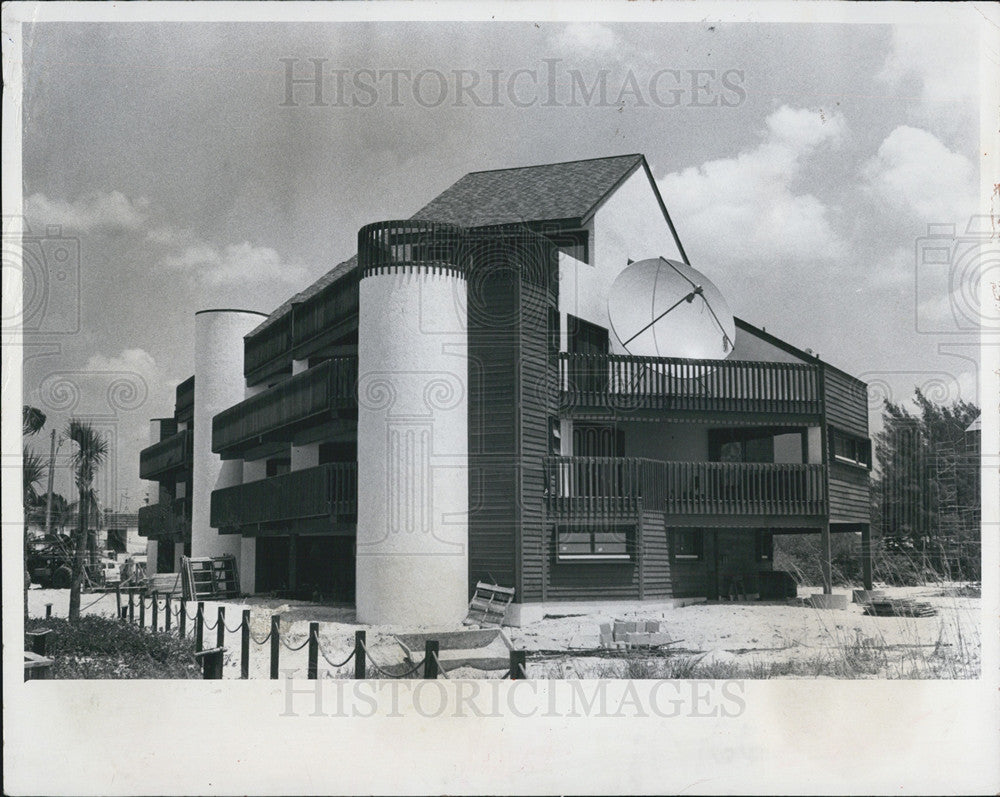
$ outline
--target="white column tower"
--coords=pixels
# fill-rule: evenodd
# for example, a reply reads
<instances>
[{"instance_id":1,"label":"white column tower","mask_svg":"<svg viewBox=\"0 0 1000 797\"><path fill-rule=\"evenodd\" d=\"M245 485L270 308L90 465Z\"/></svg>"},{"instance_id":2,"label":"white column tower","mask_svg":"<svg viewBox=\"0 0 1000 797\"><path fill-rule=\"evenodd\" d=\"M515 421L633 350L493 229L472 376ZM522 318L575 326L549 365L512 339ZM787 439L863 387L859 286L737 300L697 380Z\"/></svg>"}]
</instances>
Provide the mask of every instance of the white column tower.
<instances>
[{"instance_id":1,"label":"white column tower","mask_svg":"<svg viewBox=\"0 0 1000 797\"><path fill-rule=\"evenodd\" d=\"M243 400L245 393L245 380L243 372L244 336L262 322L266 314L250 311L226 309L201 310L195 314L195 383L193 445L192 532L191 556L201 557L231 554L239 559L241 552L241 536L233 534L222 535L210 525L210 503L213 490L242 483L243 460L224 461L212 451L212 418L218 413Z\"/></svg>"},{"instance_id":2,"label":"white column tower","mask_svg":"<svg viewBox=\"0 0 1000 797\"><path fill-rule=\"evenodd\" d=\"M357 617L360 622L415 627L451 625L464 619L468 601L468 395L465 272L457 261L458 233L455 229L409 221L370 224L359 232L359 327L358 442Z\"/></svg>"}]
</instances>

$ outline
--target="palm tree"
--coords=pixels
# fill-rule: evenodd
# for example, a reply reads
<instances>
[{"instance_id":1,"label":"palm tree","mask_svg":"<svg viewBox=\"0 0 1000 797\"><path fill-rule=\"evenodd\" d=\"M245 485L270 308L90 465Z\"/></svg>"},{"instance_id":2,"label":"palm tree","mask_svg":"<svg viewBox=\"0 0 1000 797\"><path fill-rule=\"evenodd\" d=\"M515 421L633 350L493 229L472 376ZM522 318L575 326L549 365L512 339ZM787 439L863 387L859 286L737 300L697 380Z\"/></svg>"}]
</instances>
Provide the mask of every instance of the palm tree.
<instances>
[{"instance_id":1,"label":"palm tree","mask_svg":"<svg viewBox=\"0 0 1000 797\"><path fill-rule=\"evenodd\" d=\"M39 490L47 475L47 468L42 459L25 445L23 451L22 471L23 479L23 502L26 520L29 511L38 505L40 498Z\"/></svg>"},{"instance_id":2,"label":"palm tree","mask_svg":"<svg viewBox=\"0 0 1000 797\"><path fill-rule=\"evenodd\" d=\"M69 617L70 621L78 621L80 614L80 602L84 568L84 562L87 545L87 520L89 513L87 507L94 496L93 483L97 472L107 459L109 449L107 439L88 423L72 418L67 425L66 437L77 446L72 456L75 481L79 494L78 526L76 530L73 575L70 596Z\"/></svg>"},{"instance_id":3,"label":"palm tree","mask_svg":"<svg viewBox=\"0 0 1000 797\"><path fill-rule=\"evenodd\" d=\"M44 425L46 421L46 415L41 410L27 405L22 405L22 428L24 436L31 436L38 433Z\"/></svg>"}]
</instances>

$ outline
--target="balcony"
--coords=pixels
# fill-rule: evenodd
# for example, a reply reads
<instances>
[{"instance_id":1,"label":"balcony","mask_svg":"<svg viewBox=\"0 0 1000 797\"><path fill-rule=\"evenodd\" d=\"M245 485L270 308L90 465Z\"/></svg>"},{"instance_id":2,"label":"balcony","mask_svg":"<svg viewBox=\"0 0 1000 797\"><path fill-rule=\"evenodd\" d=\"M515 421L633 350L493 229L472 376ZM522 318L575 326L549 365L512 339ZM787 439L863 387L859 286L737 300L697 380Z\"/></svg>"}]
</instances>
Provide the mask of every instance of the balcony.
<instances>
[{"instance_id":1,"label":"balcony","mask_svg":"<svg viewBox=\"0 0 1000 797\"><path fill-rule=\"evenodd\" d=\"M194 405L194 376L192 376L177 386L175 396L175 415L178 420L187 421L193 417Z\"/></svg>"},{"instance_id":2,"label":"balcony","mask_svg":"<svg viewBox=\"0 0 1000 797\"><path fill-rule=\"evenodd\" d=\"M587 355L559 353L559 373L562 410L578 415L638 413L649 410L684 415L700 414L751 413L789 416L819 415L822 411L819 365L727 360L701 360L677 358L652 358L617 355Z\"/></svg>"},{"instance_id":3,"label":"balcony","mask_svg":"<svg viewBox=\"0 0 1000 797\"><path fill-rule=\"evenodd\" d=\"M140 479L159 481L173 472L189 467L192 454L192 434L190 430L183 430L155 444L144 449L140 453Z\"/></svg>"},{"instance_id":4,"label":"balcony","mask_svg":"<svg viewBox=\"0 0 1000 797\"><path fill-rule=\"evenodd\" d=\"M317 528L331 533L335 524L355 523L357 510L357 465L353 463L330 463L277 476L213 491L211 499L210 524L224 533L252 533L269 524L300 523L311 520L319 521Z\"/></svg>"},{"instance_id":5,"label":"balcony","mask_svg":"<svg viewBox=\"0 0 1000 797\"><path fill-rule=\"evenodd\" d=\"M260 378L267 375L275 364L279 363L284 367L290 367L292 318L293 308L271 322L262 330L245 338L244 349L244 375L252 385Z\"/></svg>"},{"instance_id":6,"label":"balcony","mask_svg":"<svg viewBox=\"0 0 1000 797\"><path fill-rule=\"evenodd\" d=\"M321 291L300 304L295 305L291 315L293 356L298 359L310 356L325 345L339 339L357 323L359 300L359 284L356 270L326 286Z\"/></svg>"},{"instance_id":7,"label":"balcony","mask_svg":"<svg viewBox=\"0 0 1000 797\"><path fill-rule=\"evenodd\" d=\"M824 465L704 462L665 462L638 458L548 457L545 462L549 514L570 518L634 516L643 509L688 516L819 517L827 513L826 470Z\"/></svg>"},{"instance_id":8,"label":"balcony","mask_svg":"<svg viewBox=\"0 0 1000 797\"><path fill-rule=\"evenodd\" d=\"M266 442L284 441L291 442L295 432L304 427L337 417L338 411L352 409L356 404L357 358L339 358L326 361L239 403L215 416L212 425L212 449L215 453L238 456L240 452Z\"/></svg>"},{"instance_id":9,"label":"balcony","mask_svg":"<svg viewBox=\"0 0 1000 797\"><path fill-rule=\"evenodd\" d=\"M181 542L190 538L191 522L190 518L191 508L190 500L186 498L180 498L171 502L144 506L139 508L138 515L138 534L149 539L161 539L170 541Z\"/></svg>"}]
</instances>

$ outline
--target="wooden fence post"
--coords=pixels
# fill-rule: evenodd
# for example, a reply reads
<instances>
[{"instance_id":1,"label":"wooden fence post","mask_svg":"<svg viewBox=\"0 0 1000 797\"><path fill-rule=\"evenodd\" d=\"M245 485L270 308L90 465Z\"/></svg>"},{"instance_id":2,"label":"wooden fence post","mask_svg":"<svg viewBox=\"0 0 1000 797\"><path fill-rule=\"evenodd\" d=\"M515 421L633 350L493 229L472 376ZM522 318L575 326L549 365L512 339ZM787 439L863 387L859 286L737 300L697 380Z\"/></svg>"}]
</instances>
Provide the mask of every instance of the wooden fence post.
<instances>
[{"instance_id":1,"label":"wooden fence post","mask_svg":"<svg viewBox=\"0 0 1000 797\"><path fill-rule=\"evenodd\" d=\"M366 656L365 652L366 634L365 630L357 630L355 634L354 671L354 678L360 680L366 678Z\"/></svg>"},{"instance_id":2,"label":"wooden fence post","mask_svg":"<svg viewBox=\"0 0 1000 797\"><path fill-rule=\"evenodd\" d=\"M438 667L437 654L439 649L439 645L438 641L432 640L427 640L425 644L425 655L423 667L424 671L423 675L424 679L436 679L438 674Z\"/></svg>"},{"instance_id":3,"label":"wooden fence post","mask_svg":"<svg viewBox=\"0 0 1000 797\"><path fill-rule=\"evenodd\" d=\"M225 619L225 608L221 606L218 609L216 634L217 638L217 647L221 648L224 647L226 630L224 625Z\"/></svg>"},{"instance_id":4,"label":"wooden fence post","mask_svg":"<svg viewBox=\"0 0 1000 797\"><path fill-rule=\"evenodd\" d=\"M201 660L203 675L203 679L222 679L223 675L223 660L224 648L214 648L214 649L203 651L196 653L196 658Z\"/></svg>"},{"instance_id":5,"label":"wooden fence post","mask_svg":"<svg viewBox=\"0 0 1000 797\"><path fill-rule=\"evenodd\" d=\"M186 611L187 600L182 596L180 600L179 613L179 637L183 639L186 637L187 620Z\"/></svg>"},{"instance_id":6,"label":"wooden fence post","mask_svg":"<svg viewBox=\"0 0 1000 797\"><path fill-rule=\"evenodd\" d=\"M272 615L271 621L270 650L270 679L278 679L279 655L280 644L279 629L280 617L276 615Z\"/></svg>"},{"instance_id":7,"label":"wooden fence post","mask_svg":"<svg viewBox=\"0 0 1000 797\"><path fill-rule=\"evenodd\" d=\"M151 629L154 633L158 630L158 616L159 612L158 605L158 593L155 591L152 592L151 617L152 622Z\"/></svg>"},{"instance_id":8,"label":"wooden fence post","mask_svg":"<svg viewBox=\"0 0 1000 797\"><path fill-rule=\"evenodd\" d=\"M168 592L165 596L165 631L169 632L171 629L171 609L172 611L171 602L171 596Z\"/></svg>"},{"instance_id":9,"label":"wooden fence post","mask_svg":"<svg viewBox=\"0 0 1000 797\"><path fill-rule=\"evenodd\" d=\"M526 652L522 650L510 650L510 679L517 680L526 679Z\"/></svg>"},{"instance_id":10,"label":"wooden fence post","mask_svg":"<svg viewBox=\"0 0 1000 797\"><path fill-rule=\"evenodd\" d=\"M134 623L134 602L133 589L129 586L128 593L128 620L130 623Z\"/></svg>"},{"instance_id":11,"label":"wooden fence post","mask_svg":"<svg viewBox=\"0 0 1000 797\"><path fill-rule=\"evenodd\" d=\"M197 610L195 624L195 652L203 650L204 622L204 602L199 601L197 605Z\"/></svg>"},{"instance_id":12,"label":"wooden fence post","mask_svg":"<svg viewBox=\"0 0 1000 797\"><path fill-rule=\"evenodd\" d=\"M43 657L47 655L47 636L53 632L49 629L41 629L41 630L25 633L30 641L31 652Z\"/></svg>"},{"instance_id":13,"label":"wooden fence post","mask_svg":"<svg viewBox=\"0 0 1000 797\"><path fill-rule=\"evenodd\" d=\"M122 609L121 588L120 583L115 585L116 605L116 619L120 619L123 618Z\"/></svg>"},{"instance_id":14,"label":"wooden fence post","mask_svg":"<svg viewBox=\"0 0 1000 797\"><path fill-rule=\"evenodd\" d=\"M241 679L249 679L249 663L250 641L250 609L245 609L242 614L241 637Z\"/></svg>"},{"instance_id":15,"label":"wooden fence post","mask_svg":"<svg viewBox=\"0 0 1000 797\"><path fill-rule=\"evenodd\" d=\"M45 611L45 615L46 619L50 619L52 616L52 612L53 604L48 603L44 606L46 607Z\"/></svg>"},{"instance_id":16,"label":"wooden fence post","mask_svg":"<svg viewBox=\"0 0 1000 797\"><path fill-rule=\"evenodd\" d=\"M313 680L317 679L318 673L318 646L319 626L319 622L311 622L309 628L308 651L307 678Z\"/></svg>"},{"instance_id":17,"label":"wooden fence post","mask_svg":"<svg viewBox=\"0 0 1000 797\"><path fill-rule=\"evenodd\" d=\"M146 590L144 588L140 590L139 601L139 625L141 629L145 629L145 610Z\"/></svg>"}]
</instances>

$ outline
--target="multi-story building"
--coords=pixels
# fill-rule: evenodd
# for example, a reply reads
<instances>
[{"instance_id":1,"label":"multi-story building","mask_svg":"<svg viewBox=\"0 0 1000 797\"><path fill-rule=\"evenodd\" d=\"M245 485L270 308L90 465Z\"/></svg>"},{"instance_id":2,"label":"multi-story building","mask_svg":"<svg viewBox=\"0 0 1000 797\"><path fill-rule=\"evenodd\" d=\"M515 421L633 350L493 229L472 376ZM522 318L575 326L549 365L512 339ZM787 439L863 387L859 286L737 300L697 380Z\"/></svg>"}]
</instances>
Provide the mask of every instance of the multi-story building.
<instances>
[{"instance_id":1,"label":"multi-story building","mask_svg":"<svg viewBox=\"0 0 1000 797\"><path fill-rule=\"evenodd\" d=\"M158 447L186 433L195 457L142 473L161 480L161 501L193 499L189 549L195 556L230 552L239 558L244 591L286 591L356 603L359 622L413 624L454 622L462 617L471 591L479 580L515 587L514 623L581 602L660 601L752 591L759 574L770 570L774 534L858 532L868 552L870 446L866 389L861 380L738 318L734 348L725 360L632 357L609 335L608 290L629 262L658 257L688 261L643 155L634 155L468 174L408 220L369 223L358 234L358 252L263 319L237 310L196 314L194 425L172 431ZM175 556L187 527L171 532Z\"/></svg>"}]
</instances>

